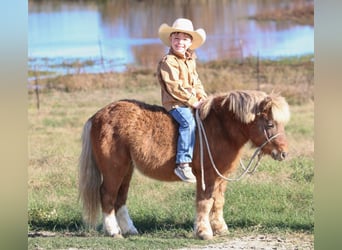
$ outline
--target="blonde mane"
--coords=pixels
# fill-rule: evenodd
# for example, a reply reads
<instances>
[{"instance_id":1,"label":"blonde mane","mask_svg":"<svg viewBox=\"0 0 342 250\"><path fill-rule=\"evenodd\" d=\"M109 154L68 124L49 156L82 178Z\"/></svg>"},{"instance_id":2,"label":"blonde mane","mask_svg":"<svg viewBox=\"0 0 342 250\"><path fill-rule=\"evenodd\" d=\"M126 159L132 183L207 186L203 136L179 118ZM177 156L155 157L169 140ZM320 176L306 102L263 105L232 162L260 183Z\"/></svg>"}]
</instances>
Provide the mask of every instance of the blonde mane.
<instances>
[{"instance_id":1,"label":"blonde mane","mask_svg":"<svg viewBox=\"0 0 342 250\"><path fill-rule=\"evenodd\" d=\"M200 112L202 120L207 116L215 103L215 100L219 100L222 102L219 103L221 107L225 106L227 103L229 111L233 112L240 120L242 122L247 124L253 121L260 110L259 111L259 106L262 101L267 97L271 98L272 102L272 111L273 119L278 122L284 124L288 122L290 118L290 113L288 104L284 98L276 94L272 93L268 95L264 92L260 91L248 90L241 90L237 91L233 91L223 94L212 95L206 100L202 106Z\"/></svg>"}]
</instances>

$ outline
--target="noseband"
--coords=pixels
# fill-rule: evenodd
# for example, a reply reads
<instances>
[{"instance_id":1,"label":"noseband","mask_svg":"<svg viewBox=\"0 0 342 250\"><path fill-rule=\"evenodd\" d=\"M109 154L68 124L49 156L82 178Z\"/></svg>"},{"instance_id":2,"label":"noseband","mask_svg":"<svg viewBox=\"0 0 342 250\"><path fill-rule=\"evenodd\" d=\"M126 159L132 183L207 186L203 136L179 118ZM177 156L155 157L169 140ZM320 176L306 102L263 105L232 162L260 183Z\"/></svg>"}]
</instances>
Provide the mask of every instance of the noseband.
<instances>
[{"instance_id":1,"label":"noseband","mask_svg":"<svg viewBox=\"0 0 342 250\"><path fill-rule=\"evenodd\" d=\"M271 141L280 135L282 133L278 133L274 135L273 135L270 137L268 136L265 128L264 129L264 133L266 140L263 144L260 145L262 146L257 147L261 149L262 149L266 144L271 142Z\"/></svg>"},{"instance_id":2,"label":"noseband","mask_svg":"<svg viewBox=\"0 0 342 250\"><path fill-rule=\"evenodd\" d=\"M234 178L228 178L222 175L218 170L213 160L211 152L206 134L205 129L199 115L199 109L196 109L196 113L195 116L197 125L199 130L200 148L200 156L201 170L202 190L205 191L204 170L203 155L203 136L204 138L209 157L212 165L218 176L227 181L238 181L248 173L248 174L252 174L257 168L262 157L262 153L261 151L263 147L264 147L273 140L281 134L282 133L278 133L269 137L267 133L265 128L264 127L264 132L266 140L265 142L258 147L257 147L250 160L246 168L240 158L240 164L244 170L238 177ZM253 162L255 159L255 157L258 157L257 161L254 165L254 167L251 167Z\"/></svg>"}]
</instances>

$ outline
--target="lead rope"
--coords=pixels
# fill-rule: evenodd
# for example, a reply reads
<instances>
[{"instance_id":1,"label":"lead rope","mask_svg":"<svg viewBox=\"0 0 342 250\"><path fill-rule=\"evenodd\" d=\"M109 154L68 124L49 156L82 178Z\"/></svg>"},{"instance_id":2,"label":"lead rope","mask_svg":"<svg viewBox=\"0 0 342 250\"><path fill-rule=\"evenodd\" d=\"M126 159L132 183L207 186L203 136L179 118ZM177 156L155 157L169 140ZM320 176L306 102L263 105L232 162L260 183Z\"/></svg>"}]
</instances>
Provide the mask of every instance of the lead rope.
<instances>
[{"instance_id":1,"label":"lead rope","mask_svg":"<svg viewBox=\"0 0 342 250\"><path fill-rule=\"evenodd\" d=\"M197 124L199 130L200 148L200 152L201 174L201 178L202 190L205 191L206 185L205 187L204 172L204 167L203 160L204 156L203 147L203 136L205 141L209 157L212 165L217 174L223 179L227 181L237 181L241 179L246 173L252 174L256 169L258 166L262 156L261 154L261 150L265 145L278 136L279 136L280 133L278 133L269 138L267 136L266 139L267 139L261 146L257 147L248 164L246 168L240 158L240 164L241 164L244 171L238 177L234 178L228 178L222 175L218 170L213 160L208 141L206 134L205 129L199 115L199 109L196 109L196 113L195 116ZM254 167L250 170L252 163L254 160L257 155L258 159Z\"/></svg>"},{"instance_id":2,"label":"lead rope","mask_svg":"<svg viewBox=\"0 0 342 250\"><path fill-rule=\"evenodd\" d=\"M201 132L205 129L204 128L203 125L199 116L199 109L196 109L196 120L199 131L200 147L200 155L201 173L201 179L202 189L204 192L206 188L204 178L204 174L203 153L203 142L202 133L206 136L205 133ZM209 156L211 155L210 151L207 152L209 152Z\"/></svg>"}]
</instances>

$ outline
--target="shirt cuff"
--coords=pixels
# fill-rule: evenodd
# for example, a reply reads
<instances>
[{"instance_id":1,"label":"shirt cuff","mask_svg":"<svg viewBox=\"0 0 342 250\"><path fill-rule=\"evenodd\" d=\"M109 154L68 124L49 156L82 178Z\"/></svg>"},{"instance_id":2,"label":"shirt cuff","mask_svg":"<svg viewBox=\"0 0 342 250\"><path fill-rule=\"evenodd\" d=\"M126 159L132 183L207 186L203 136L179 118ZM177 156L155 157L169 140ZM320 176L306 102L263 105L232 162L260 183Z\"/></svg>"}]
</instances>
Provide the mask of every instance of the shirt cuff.
<instances>
[{"instance_id":1,"label":"shirt cuff","mask_svg":"<svg viewBox=\"0 0 342 250\"><path fill-rule=\"evenodd\" d=\"M192 95L188 101L188 103L192 106L198 101L197 97L193 95Z\"/></svg>"}]
</instances>

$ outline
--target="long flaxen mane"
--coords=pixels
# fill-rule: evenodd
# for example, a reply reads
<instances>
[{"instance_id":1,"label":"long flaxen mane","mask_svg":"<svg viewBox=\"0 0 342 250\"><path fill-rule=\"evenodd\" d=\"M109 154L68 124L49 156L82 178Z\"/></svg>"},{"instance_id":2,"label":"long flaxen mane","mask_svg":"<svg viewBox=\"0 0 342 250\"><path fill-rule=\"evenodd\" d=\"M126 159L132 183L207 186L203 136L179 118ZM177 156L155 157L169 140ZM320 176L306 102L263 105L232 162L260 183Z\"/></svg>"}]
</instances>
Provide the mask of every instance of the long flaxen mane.
<instances>
[{"instance_id":1,"label":"long flaxen mane","mask_svg":"<svg viewBox=\"0 0 342 250\"><path fill-rule=\"evenodd\" d=\"M228 110L234 113L240 120L242 122L247 124L253 121L258 113L260 112L259 107L262 101L263 101L267 98L271 99L272 115L274 120L280 123L286 124L290 120L290 115L289 106L284 97L274 93L267 95L265 92L252 90L240 90L238 91L232 91L227 93L214 95L210 96L201 107L200 115L202 120L206 118L211 110L215 104L215 100L220 100L220 106L222 107L227 104Z\"/></svg>"}]
</instances>

